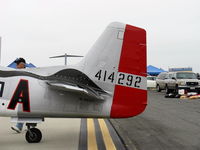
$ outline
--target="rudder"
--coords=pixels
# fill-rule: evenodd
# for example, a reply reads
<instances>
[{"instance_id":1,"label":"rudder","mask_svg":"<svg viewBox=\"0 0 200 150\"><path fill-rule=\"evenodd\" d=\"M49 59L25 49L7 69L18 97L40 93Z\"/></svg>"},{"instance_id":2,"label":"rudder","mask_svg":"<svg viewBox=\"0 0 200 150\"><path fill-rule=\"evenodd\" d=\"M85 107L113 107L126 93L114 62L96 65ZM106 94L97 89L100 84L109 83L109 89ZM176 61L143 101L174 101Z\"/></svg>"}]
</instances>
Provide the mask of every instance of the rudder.
<instances>
[{"instance_id":1,"label":"rudder","mask_svg":"<svg viewBox=\"0 0 200 150\"><path fill-rule=\"evenodd\" d=\"M115 86L115 89L113 98L113 102L111 110L111 117L116 118L130 117L135 116L143 112L147 104L147 100L146 79L146 31L143 29L135 27L128 25L126 25L121 55L120 57L119 70L118 72L127 73L126 77L125 77L127 81L132 79L133 76L133 78L132 82L133 82L131 86L127 86L127 82L123 82L123 86L119 84ZM119 77L118 80L119 82Z\"/></svg>"}]
</instances>

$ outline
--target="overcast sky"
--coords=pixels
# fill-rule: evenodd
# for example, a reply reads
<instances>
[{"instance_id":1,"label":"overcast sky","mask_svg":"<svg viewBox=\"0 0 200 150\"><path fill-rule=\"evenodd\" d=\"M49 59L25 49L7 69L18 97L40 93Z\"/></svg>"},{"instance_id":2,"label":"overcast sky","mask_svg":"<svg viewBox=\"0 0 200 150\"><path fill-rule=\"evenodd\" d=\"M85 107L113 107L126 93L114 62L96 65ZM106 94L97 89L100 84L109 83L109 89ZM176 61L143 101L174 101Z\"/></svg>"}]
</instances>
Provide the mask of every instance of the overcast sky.
<instances>
[{"instance_id":1,"label":"overcast sky","mask_svg":"<svg viewBox=\"0 0 200 150\"><path fill-rule=\"evenodd\" d=\"M59 55L66 53L72 54L85 55L96 40L110 22L116 21L126 23L143 28L147 31L147 37L148 65L150 64L166 70L170 67L193 67L194 72L200 72L200 0L115 0L0 0L0 35L2 38L2 56L1 65L6 66L17 57L24 57L29 62L41 67L43 66L64 65L64 59L49 59L50 56ZM78 62L81 58L70 58L68 62L70 64Z\"/></svg>"}]
</instances>

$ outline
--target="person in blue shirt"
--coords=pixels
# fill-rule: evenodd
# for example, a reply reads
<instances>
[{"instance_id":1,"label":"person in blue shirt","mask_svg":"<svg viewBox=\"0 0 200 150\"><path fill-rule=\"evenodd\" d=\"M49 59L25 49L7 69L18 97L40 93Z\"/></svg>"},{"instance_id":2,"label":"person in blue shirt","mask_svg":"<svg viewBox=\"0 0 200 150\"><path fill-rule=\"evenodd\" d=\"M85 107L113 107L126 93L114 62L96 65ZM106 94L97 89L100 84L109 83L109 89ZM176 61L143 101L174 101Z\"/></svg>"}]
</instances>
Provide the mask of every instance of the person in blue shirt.
<instances>
[{"instance_id":1,"label":"person in blue shirt","mask_svg":"<svg viewBox=\"0 0 200 150\"><path fill-rule=\"evenodd\" d=\"M15 61L16 65L16 69L22 69L26 68L26 62L24 58L19 58ZM23 128L24 123L18 123L20 122L16 123L17 124L13 126L10 128L18 133L22 133L21 132Z\"/></svg>"}]
</instances>

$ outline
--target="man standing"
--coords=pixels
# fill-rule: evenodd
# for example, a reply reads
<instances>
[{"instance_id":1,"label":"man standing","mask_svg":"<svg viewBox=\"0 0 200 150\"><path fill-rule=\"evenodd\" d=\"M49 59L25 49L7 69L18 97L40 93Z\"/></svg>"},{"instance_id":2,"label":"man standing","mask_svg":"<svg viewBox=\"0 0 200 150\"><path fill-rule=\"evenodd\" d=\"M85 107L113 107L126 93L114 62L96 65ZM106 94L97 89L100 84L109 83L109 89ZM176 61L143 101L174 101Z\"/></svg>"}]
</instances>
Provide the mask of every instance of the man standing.
<instances>
[{"instance_id":1,"label":"man standing","mask_svg":"<svg viewBox=\"0 0 200 150\"><path fill-rule=\"evenodd\" d=\"M26 62L24 58L19 58L15 61L16 65L17 70L18 69L22 69L26 68ZM17 123L17 124L11 127L11 129L17 132L17 133L21 133L23 126L24 123Z\"/></svg>"}]
</instances>

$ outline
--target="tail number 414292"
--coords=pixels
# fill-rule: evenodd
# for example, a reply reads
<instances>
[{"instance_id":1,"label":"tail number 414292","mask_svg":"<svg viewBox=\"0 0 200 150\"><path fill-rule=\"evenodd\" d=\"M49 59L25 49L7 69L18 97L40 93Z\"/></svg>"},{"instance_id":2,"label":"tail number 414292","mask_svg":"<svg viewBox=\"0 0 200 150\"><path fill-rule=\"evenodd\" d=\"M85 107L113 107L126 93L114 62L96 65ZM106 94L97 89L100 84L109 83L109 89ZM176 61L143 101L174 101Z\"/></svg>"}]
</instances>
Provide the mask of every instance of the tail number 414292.
<instances>
[{"instance_id":1,"label":"tail number 414292","mask_svg":"<svg viewBox=\"0 0 200 150\"><path fill-rule=\"evenodd\" d=\"M95 78L97 78L97 80L105 82L116 83L118 85L126 86L136 88L140 88L142 80L142 77L135 75L121 72L115 73L117 72L112 72L110 73L106 70L100 70L95 74Z\"/></svg>"}]
</instances>

